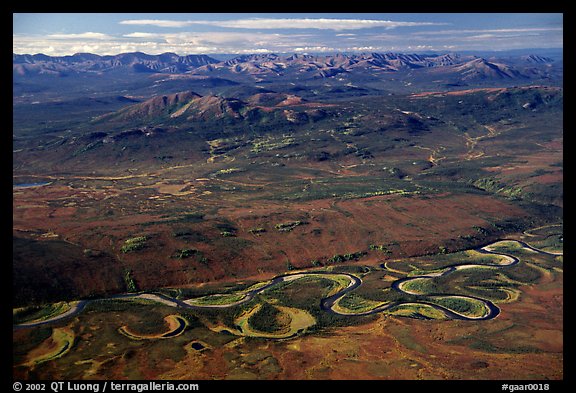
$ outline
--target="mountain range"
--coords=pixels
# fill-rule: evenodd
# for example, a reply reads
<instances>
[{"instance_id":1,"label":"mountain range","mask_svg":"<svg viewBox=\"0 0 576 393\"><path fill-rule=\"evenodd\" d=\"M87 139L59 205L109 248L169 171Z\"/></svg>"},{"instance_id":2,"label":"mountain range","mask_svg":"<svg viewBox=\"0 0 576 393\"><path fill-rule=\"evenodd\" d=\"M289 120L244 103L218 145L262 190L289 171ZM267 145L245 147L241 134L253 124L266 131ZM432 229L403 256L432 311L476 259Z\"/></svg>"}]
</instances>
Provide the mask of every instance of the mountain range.
<instances>
[{"instance_id":1,"label":"mountain range","mask_svg":"<svg viewBox=\"0 0 576 393\"><path fill-rule=\"evenodd\" d=\"M552 58L536 55L518 56L511 65L495 59L486 59L476 56L453 54L418 54L384 53L314 55L300 54L283 55L273 54L263 54L243 55L222 61L206 55L192 55L182 56L172 53L153 55L137 52L120 54L113 56L103 56L87 53L80 53L69 56L53 57L42 54L30 55L13 54L13 76L18 77L34 75L43 75L66 76L85 73L98 74L122 71L136 73L204 75L223 74L231 76L243 74L259 77L268 75L281 76L298 76L302 78L331 78L337 75L369 71L376 74L414 71L458 74L465 80L489 78L506 79L518 79L534 77L545 72L546 67L555 63ZM542 70L537 69L544 66Z\"/></svg>"},{"instance_id":2,"label":"mountain range","mask_svg":"<svg viewBox=\"0 0 576 393\"><path fill-rule=\"evenodd\" d=\"M30 55L26 54L22 55L13 54L13 71L15 75L48 74L61 76L71 73L99 73L117 70L127 70L135 72L168 73L185 72L204 65L218 62L219 61L206 55L196 55L180 56L173 53L166 53L158 55L150 55L139 52L127 53L111 56L101 56L89 53L79 53L69 56L54 57L41 54Z\"/></svg>"},{"instance_id":3,"label":"mountain range","mask_svg":"<svg viewBox=\"0 0 576 393\"><path fill-rule=\"evenodd\" d=\"M325 108L333 105L310 102L296 95L281 93L260 93L249 96L242 100L234 97L227 98L214 95L201 95L191 91L186 91L171 94L155 96L141 103L127 106L118 111L95 118L93 123L112 122L123 124L127 122L141 125L162 123L168 121L172 123L179 122L217 122L221 120L229 123L245 121L249 123L264 124L269 123L296 124L312 122L322 119L328 115Z\"/></svg>"}]
</instances>

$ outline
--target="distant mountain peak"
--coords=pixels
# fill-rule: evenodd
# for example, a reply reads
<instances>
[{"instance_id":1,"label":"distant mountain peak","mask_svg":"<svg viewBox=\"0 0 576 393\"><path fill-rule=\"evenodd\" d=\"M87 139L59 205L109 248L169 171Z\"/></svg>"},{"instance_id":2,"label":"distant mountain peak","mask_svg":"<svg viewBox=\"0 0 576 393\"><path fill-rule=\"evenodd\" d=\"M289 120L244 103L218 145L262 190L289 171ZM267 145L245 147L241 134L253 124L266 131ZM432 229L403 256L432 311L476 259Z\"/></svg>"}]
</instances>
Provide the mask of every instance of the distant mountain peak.
<instances>
[{"instance_id":1,"label":"distant mountain peak","mask_svg":"<svg viewBox=\"0 0 576 393\"><path fill-rule=\"evenodd\" d=\"M172 114L181 108L185 106L191 101L202 97L198 94L191 91L187 91L166 95L161 95L153 97L141 103L126 107L117 112L103 116L106 118L110 118L122 120L135 120L147 118L155 118Z\"/></svg>"},{"instance_id":2,"label":"distant mountain peak","mask_svg":"<svg viewBox=\"0 0 576 393\"><path fill-rule=\"evenodd\" d=\"M531 54L526 56L522 56L522 60L523 60L530 63L540 63L538 64L547 63L552 63L555 61L554 60L548 57L538 55L534 54Z\"/></svg>"},{"instance_id":3,"label":"distant mountain peak","mask_svg":"<svg viewBox=\"0 0 576 393\"><path fill-rule=\"evenodd\" d=\"M89 53L77 53L70 56L48 56L43 54L29 55L23 55L13 54L13 64L29 64L35 66L24 70L20 67L14 72L21 75L32 73L71 73L94 72L107 72L122 69L134 72L161 72L166 73L185 72L204 65L218 63L220 61L205 55L194 55L180 56L170 52L157 55L151 55L140 52L130 52L112 56L108 55L103 56Z\"/></svg>"},{"instance_id":4,"label":"distant mountain peak","mask_svg":"<svg viewBox=\"0 0 576 393\"><path fill-rule=\"evenodd\" d=\"M103 121L121 124L161 124L167 121L175 121L179 119L183 121L194 121L209 122L222 120L231 121L239 121L246 120L258 122L283 121L293 122L297 118L298 122L309 121L316 121L327 116L326 105L318 103L312 103L294 94L269 92L257 93L244 99L208 94L202 96L190 90L171 94L155 96L145 101L125 107L115 112L107 114L95 119L96 124Z\"/></svg>"},{"instance_id":5,"label":"distant mountain peak","mask_svg":"<svg viewBox=\"0 0 576 393\"><path fill-rule=\"evenodd\" d=\"M355 53L351 54L341 53L324 55L320 54L282 54L268 53L239 55L223 62L206 55L191 55L181 56L171 52L155 55L151 55L140 52L131 52L112 56L103 56L87 53L79 53L69 56L53 57L41 54L33 55L23 55L13 54L13 77L18 78L40 75L66 76L83 73L100 74L110 72L122 73L165 74L196 76L214 76L234 80L239 77L248 76L258 83L267 78L281 77L288 79L309 80L325 78L354 78L364 73L371 78L380 78L384 73L407 72L431 72L444 75L452 81L461 82L474 80L509 79L546 76L553 69L549 67L553 60L543 56L533 54L506 60L493 59L487 60L481 57L453 53L435 54L426 54L387 52Z\"/></svg>"}]
</instances>

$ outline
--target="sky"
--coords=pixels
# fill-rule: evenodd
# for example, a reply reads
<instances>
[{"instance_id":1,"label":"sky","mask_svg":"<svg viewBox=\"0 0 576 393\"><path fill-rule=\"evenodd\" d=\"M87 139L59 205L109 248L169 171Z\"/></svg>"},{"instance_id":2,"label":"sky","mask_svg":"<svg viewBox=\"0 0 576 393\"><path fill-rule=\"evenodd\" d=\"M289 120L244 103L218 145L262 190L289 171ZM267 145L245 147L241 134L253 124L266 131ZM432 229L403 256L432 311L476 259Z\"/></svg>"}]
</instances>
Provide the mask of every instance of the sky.
<instances>
[{"instance_id":1,"label":"sky","mask_svg":"<svg viewBox=\"0 0 576 393\"><path fill-rule=\"evenodd\" d=\"M401 13L387 14L279 13L272 14L256 13L181 13L177 14L111 13L13 13L13 52L19 54L33 54L42 53L54 56L71 55L75 53L91 53L109 55L136 51L152 54L171 52L181 55L196 54L309 53L362 52L402 52L409 53L507 50L537 48L563 48L563 13Z\"/></svg>"}]
</instances>

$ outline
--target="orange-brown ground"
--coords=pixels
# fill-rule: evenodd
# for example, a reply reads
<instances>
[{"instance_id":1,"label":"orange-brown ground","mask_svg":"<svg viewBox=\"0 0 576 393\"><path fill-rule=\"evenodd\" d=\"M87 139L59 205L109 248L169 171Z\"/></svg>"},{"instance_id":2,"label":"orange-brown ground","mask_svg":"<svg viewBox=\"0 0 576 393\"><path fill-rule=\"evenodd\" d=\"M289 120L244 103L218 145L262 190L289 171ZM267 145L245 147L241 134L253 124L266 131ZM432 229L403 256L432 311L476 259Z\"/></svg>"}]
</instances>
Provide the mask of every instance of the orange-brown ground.
<instances>
[{"instance_id":1,"label":"orange-brown ground","mask_svg":"<svg viewBox=\"0 0 576 393\"><path fill-rule=\"evenodd\" d=\"M79 337L73 352L33 370L17 367L14 372L15 378L47 378L130 379L135 378L168 379L397 379L492 380L496 379L519 380L563 379L563 314L562 273L552 280L545 279L539 284L521 287L522 295L518 301L506 304L502 312L496 319L482 322L460 321L428 321L382 315L358 326L336 327L286 340L276 340L218 335L199 328L191 328L179 337L167 340L146 340L142 345L119 354L115 347L125 345L129 339L118 334L113 328L123 320L102 319L102 314L85 315L81 319L84 325L74 324L70 325ZM15 344L27 339L27 331L16 331L14 336ZM93 351L101 347L96 356L88 361L82 351ZM205 349L196 350L190 346L194 342L204 342ZM100 335L108 338L95 341Z\"/></svg>"},{"instance_id":2,"label":"orange-brown ground","mask_svg":"<svg viewBox=\"0 0 576 393\"><path fill-rule=\"evenodd\" d=\"M162 224L181 215L163 216L157 208L142 208L135 212L132 192L120 189L84 187L80 189L55 184L48 187L21 189L13 194L13 236L44 242L61 240L62 253L81 254L83 250L94 250L108 257L80 257L98 264L99 270L112 272L118 276L115 281L100 275L105 281L88 279L90 262L75 264L73 274L84 285L75 296L102 291L108 280L113 291L127 268L140 288L146 289L252 276L258 274L272 274L285 271L289 263L296 268L312 267L313 260L324 262L333 255L367 251L370 244L386 244L391 254L369 252L364 261L380 258L394 258L438 252L440 246L453 250L471 247L460 237L477 233L474 227L487 227L504 218L515 218L527 216L521 208L490 196L476 195L437 194L424 197L393 195L344 200L325 199L303 202L232 203L228 206L216 207L202 219L190 223ZM144 249L128 253L120 252L125 239L145 235L148 239ZM208 260L202 264L195 258L180 259L174 257L180 249L197 249ZM187 211L194 211L198 203L186 195L170 199L167 203L187 206ZM294 221L306 222L288 232L279 232L274 225ZM222 237L218 224L227 222L237 229L232 237ZM178 229L187 231L193 235L184 238L173 235ZM265 232L254 234L249 231L253 228L264 228ZM34 259L33 249L26 257Z\"/></svg>"}]
</instances>

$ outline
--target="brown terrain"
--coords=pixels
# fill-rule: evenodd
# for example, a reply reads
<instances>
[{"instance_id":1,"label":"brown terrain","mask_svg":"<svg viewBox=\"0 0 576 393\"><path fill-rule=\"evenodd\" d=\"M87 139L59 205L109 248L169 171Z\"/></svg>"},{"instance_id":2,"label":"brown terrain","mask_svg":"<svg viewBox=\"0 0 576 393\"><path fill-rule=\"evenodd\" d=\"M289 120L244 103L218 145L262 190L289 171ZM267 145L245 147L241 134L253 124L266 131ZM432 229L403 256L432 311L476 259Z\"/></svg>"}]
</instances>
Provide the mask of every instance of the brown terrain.
<instances>
[{"instance_id":1,"label":"brown terrain","mask_svg":"<svg viewBox=\"0 0 576 393\"><path fill-rule=\"evenodd\" d=\"M76 336L75 350L52 362L43 361L34 367L15 367L15 378L64 379L185 379L192 380L215 379L243 379L358 380L381 379L404 380L550 380L563 379L563 273L556 271L543 274L535 284L520 286L521 294L517 300L501 304L502 312L496 319L481 322L446 320L423 320L380 314L365 318L356 325L326 328L312 334L299 335L288 339L269 339L231 335L208 330L205 325L193 324L182 334L170 339L160 339L146 328L137 308L85 312L72 320L60 322L61 327L37 349L30 352L26 360L32 364L48 354L56 352L61 348L54 342L56 333L67 332L69 338ZM169 319L174 309L155 306L144 319L156 318L162 322L162 315L168 324L155 327L160 333L175 327ZM32 344L38 340L34 335L45 328L14 330L14 341L24 349L28 340ZM127 326L145 339L140 341L124 336L121 330L128 330ZM104 348L104 352L91 355L96 348Z\"/></svg>"},{"instance_id":2,"label":"brown terrain","mask_svg":"<svg viewBox=\"0 0 576 393\"><path fill-rule=\"evenodd\" d=\"M562 88L551 86L512 86L521 74L506 64L469 57L398 55L279 56L269 55L242 56L223 62L207 58L186 58L186 71L153 74L154 89L114 94L115 111L84 97L25 106L30 97L16 97L18 129L13 147L13 314L16 319L49 318L68 302L87 300L81 313L35 326L13 326L13 376L17 379L525 379L563 379L563 256L517 250L519 263L508 268L478 266L410 283L424 288L419 296L393 290L393 282L466 259L482 261L483 256L464 253L502 239L518 239L544 249L562 250L563 168ZM293 271L352 274L363 283L341 301L351 310L400 299L406 308L367 315L339 315L320 308L320 301L344 286L337 278L306 277L263 293L243 305L235 292ZM473 315L475 297L493 302L500 312L494 319L459 320L413 299L437 296L436 290ZM80 55L54 64L24 56L15 67L15 76L28 78L45 68L46 75L91 67L93 59ZM157 294L179 300L212 297L211 309L175 307L173 300L153 300ZM118 65L152 72L133 55L118 58ZM68 123L57 116L60 103L78 111ZM144 293L148 298L112 298L113 294ZM171 69L159 56L150 65ZM414 70L414 87L404 83ZM383 80L384 73L407 79ZM149 94L165 86L173 87L153 96Z\"/></svg>"},{"instance_id":3,"label":"brown terrain","mask_svg":"<svg viewBox=\"0 0 576 393\"><path fill-rule=\"evenodd\" d=\"M393 252L389 258L398 258L437 252L440 245L452 250L466 248L467 244L458 237L475 233L474 227L481 227L502 217L523 217L526 213L522 209L489 196L465 196L442 194L424 198L417 195L410 198L394 195L337 201L323 200L285 204L279 203L232 205L222 206L196 223L179 225L189 233L176 238L173 231L181 229L173 224L161 224L166 220L162 215L145 212L138 214L114 214L114 220L102 219L105 201L122 193L114 188L75 190L71 186L53 186L21 189L14 192L14 230L16 236L49 245L60 239L56 248L60 259L69 254L74 273L71 277L77 284L76 296L119 290L117 279L123 268L130 269L140 289L244 278L260 273L272 275L285 270L288 262L297 268L310 268L313 260L325 260L333 255L367 251L370 244L387 244ZM134 253L123 254L120 249L126 239L135 236L149 236L146 248ZM208 265L189 259L174 259L172 253L184 248L195 248L209 258ZM237 233L232 237L222 237L217 226L223 222L233 223ZM307 223L287 232L277 231L275 224L300 220ZM64 261L52 266L47 260L38 260L52 269L66 269ZM34 248L16 257L34 258ZM265 233L250 233L251 228L265 228ZM67 201L63 206L55 206L47 201ZM372 253L362 261L383 256ZM193 211L195 204L193 200L186 206ZM207 245L206 238L215 239ZM187 199L187 194L176 198Z\"/></svg>"}]
</instances>

